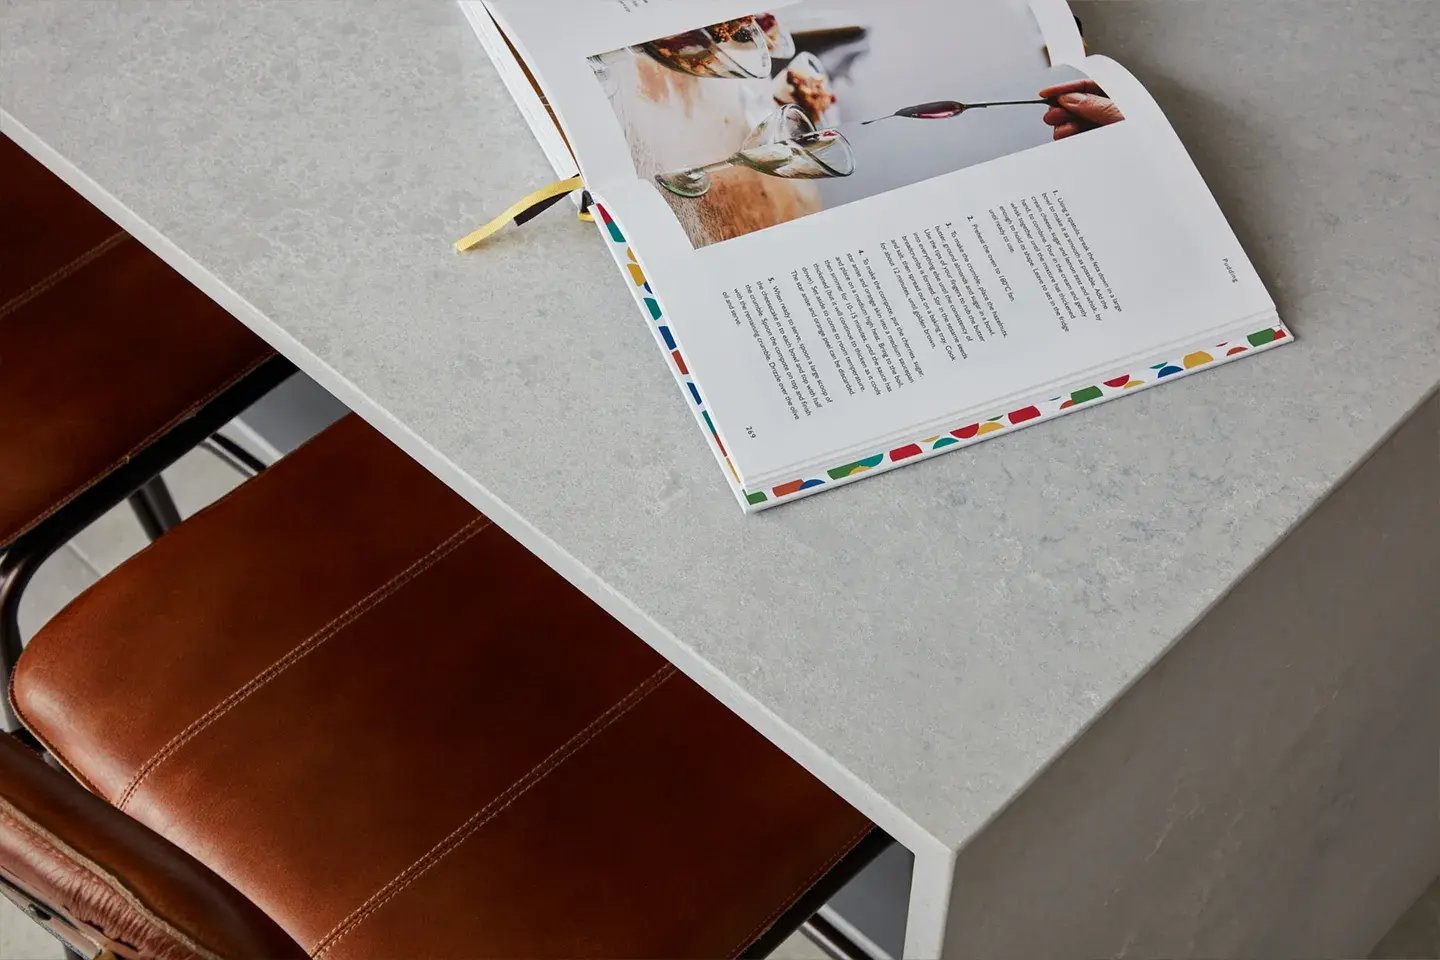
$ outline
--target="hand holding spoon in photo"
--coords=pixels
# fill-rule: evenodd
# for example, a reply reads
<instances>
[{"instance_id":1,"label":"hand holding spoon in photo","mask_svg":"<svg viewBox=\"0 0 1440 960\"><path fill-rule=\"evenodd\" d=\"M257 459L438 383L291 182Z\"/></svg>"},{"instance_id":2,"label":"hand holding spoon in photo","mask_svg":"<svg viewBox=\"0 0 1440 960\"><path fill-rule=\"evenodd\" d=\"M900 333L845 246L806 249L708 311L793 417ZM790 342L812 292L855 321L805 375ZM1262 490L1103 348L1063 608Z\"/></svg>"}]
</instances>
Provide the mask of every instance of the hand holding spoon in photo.
<instances>
[{"instance_id":1,"label":"hand holding spoon in photo","mask_svg":"<svg viewBox=\"0 0 1440 960\"><path fill-rule=\"evenodd\" d=\"M1052 105L1042 118L1043 122L1053 128L1053 140L1059 140L1088 130L1125 120L1122 111L1094 80L1078 79L1047 87L1037 92Z\"/></svg>"},{"instance_id":2,"label":"hand holding spoon in photo","mask_svg":"<svg viewBox=\"0 0 1440 960\"><path fill-rule=\"evenodd\" d=\"M894 117L914 119L949 119L972 109L997 106L1046 104L1050 107L1041 119L1053 129L1053 139L1058 140L1089 130L1124 120L1124 114L1095 81L1083 78L1049 86L1038 91L1038 99L1007 101L987 101L967 104L959 101L933 101L903 108L890 115L865 121L863 125Z\"/></svg>"},{"instance_id":3,"label":"hand holding spoon in photo","mask_svg":"<svg viewBox=\"0 0 1440 960\"><path fill-rule=\"evenodd\" d=\"M959 115L968 110L998 106L1050 104L1052 101L1044 99L1030 99L1010 101L989 101L970 103L949 100L928 102L905 107L889 115L865 121L861 125L867 125L886 119L897 118L920 119L948 119Z\"/></svg>"}]
</instances>

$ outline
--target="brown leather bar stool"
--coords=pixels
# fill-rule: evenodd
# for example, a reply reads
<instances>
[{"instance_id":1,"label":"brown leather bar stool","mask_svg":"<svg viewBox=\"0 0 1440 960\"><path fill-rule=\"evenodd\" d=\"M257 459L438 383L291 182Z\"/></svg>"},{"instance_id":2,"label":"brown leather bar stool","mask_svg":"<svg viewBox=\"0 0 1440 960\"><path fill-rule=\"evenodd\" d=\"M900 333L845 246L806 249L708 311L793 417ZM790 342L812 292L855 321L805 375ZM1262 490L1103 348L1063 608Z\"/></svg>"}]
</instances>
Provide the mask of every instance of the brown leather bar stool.
<instances>
[{"instance_id":1,"label":"brown leather bar stool","mask_svg":"<svg viewBox=\"0 0 1440 960\"><path fill-rule=\"evenodd\" d=\"M21 650L17 615L20 593L44 559L110 508L131 497L151 537L179 518L157 478L163 469L204 440L294 370L262 342L11 141L0 136L0 665L6 674Z\"/></svg>"},{"instance_id":2,"label":"brown leather bar stool","mask_svg":"<svg viewBox=\"0 0 1440 960\"><path fill-rule=\"evenodd\" d=\"M74 923L74 936L124 955L249 954L285 931L289 954L317 957L716 957L766 953L887 840L864 818L469 505L352 415L132 558L65 608L30 643L13 678L12 701L26 725L94 797L23 756L0 756L0 869L44 914Z\"/></svg>"}]
</instances>

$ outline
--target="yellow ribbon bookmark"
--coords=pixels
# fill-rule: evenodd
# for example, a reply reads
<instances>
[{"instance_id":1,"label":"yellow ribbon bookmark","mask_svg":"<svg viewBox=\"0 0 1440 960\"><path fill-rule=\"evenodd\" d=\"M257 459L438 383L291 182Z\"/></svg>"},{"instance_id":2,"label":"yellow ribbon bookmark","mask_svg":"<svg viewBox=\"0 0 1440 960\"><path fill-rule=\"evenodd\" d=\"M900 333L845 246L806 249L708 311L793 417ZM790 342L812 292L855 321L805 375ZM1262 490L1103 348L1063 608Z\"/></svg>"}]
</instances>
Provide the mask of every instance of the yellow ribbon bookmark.
<instances>
[{"instance_id":1,"label":"yellow ribbon bookmark","mask_svg":"<svg viewBox=\"0 0 1440 960\"><path fill-rule=\"evenodd\" d=\"M522 198L501 214L483 226L455 242L454 247L457 253L470 250L512 223L520 225L537 215L577 189L583 188L582 176L576 176L553 183ZM579 215L582 220L594 221L587 210L582 210Z\"/></svg>"}]
</instances>

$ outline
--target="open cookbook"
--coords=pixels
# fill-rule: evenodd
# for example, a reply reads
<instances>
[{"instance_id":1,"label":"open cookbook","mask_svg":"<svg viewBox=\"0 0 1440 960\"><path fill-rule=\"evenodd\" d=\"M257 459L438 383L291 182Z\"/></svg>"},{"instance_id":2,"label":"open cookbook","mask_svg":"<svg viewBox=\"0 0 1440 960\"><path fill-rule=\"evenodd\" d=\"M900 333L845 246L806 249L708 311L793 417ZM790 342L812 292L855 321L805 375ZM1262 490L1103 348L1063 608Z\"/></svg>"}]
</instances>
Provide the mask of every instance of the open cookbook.
<instances>
[{"instance_id":1,"label":"open cookbook","mask_svg":"<svg viewBox=\"0 0 1440 960\"><path fill-rule=\"evenodd\" d=\"M963 446L1290 341L1274 304L1176 135L1144 87L1118 63L1087 52L1065 0L804 0L756 9L750 0L462 0L462 7L560 177L582 176L599 227L744 511L754 511Z\"/></svg>"}]
</instances>

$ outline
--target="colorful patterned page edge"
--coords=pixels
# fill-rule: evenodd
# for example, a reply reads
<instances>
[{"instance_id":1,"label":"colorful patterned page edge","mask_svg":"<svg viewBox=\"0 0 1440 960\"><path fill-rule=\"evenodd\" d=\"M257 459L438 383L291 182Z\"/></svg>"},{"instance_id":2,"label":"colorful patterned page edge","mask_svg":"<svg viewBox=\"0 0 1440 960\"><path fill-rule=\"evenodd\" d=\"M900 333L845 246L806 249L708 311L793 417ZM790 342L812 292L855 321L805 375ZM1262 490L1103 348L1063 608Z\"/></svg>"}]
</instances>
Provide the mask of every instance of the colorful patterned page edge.
<instances>
[{"instance_id":1,"label":"colorful patterned page edge","mask_svg":"<svg viewBox=\"0 0 1440 960\"><path fill-rule=\"evenodd\" d=\"M731 487L746 512L758 511L967 446L1121 396L1288 343L1294 336L1279 320L1236 340L1227 341L1102 380L1093 384L934 435L922 438L765 489L745 490L716 429L700 389L691 376L659 300L617 223L602 204L596 203L598 225L618 263L631 280L631 288L699 424L710 436L712 450L726 471Z\"/></svg>"}]
</instances>

